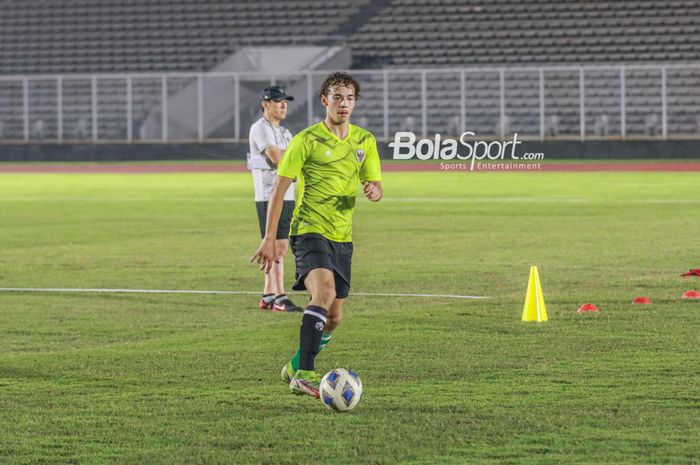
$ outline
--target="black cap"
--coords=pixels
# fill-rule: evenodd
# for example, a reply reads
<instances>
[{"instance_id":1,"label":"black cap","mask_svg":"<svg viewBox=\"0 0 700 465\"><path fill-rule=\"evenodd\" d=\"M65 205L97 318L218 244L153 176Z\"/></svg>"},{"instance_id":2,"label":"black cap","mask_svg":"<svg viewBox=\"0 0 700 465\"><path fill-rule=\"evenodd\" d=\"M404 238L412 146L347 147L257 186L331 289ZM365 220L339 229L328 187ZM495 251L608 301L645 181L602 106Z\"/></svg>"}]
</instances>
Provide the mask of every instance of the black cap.
<instances>
[{"instance_id":1,"label":"black cap","mask_svg":"<svg viewBox=\"0 0 700 465\"><path fill-rule=\"evenodd\" d=\"M276 100L274 101L286 100L293 101L294 97L287 95L284 89L278 85L265 88L262 93L260 99L263 100Z\"/></svg>"}]
</instances>

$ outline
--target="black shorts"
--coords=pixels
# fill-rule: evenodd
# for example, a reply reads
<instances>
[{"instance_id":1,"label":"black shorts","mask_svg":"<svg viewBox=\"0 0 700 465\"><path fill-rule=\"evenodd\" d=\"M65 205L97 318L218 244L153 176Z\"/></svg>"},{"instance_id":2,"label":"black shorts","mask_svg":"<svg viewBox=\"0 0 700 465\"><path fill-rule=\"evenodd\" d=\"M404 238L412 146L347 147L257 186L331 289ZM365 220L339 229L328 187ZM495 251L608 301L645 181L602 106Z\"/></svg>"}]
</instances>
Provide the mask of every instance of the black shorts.
<instances>
[{"instance_id":1,"label":"black shorts","mask_svg":"<svg viewBox=\"0 0 700 465\"><path fill-rule=\"evenodd\" d=\"M296 259L296 282L291 289L298 290L307 290L304 281L308 273L313 269L320 268L331 270L334 274L336 298L343 299L348 297L351 283L351 265L353 250L353 242L335 242L327 239L320 234L314 233L308 233L290 237L290 245Z\"/></svg>"},{"instance_id":2,"label":"black shorts","mask_svg":"<svg viewBox=\"0 0 700 465\"><path fill-rule=\"evenodd\" d=\"M283 206L279 221L276 239L287 239L289 235L290 225L291 220L295 206L295 201L283 201ZM266 227L266 220L268 205L269 201L255 201L258 216L261 235L264 239Z\"/></svg>"}]
</instances>

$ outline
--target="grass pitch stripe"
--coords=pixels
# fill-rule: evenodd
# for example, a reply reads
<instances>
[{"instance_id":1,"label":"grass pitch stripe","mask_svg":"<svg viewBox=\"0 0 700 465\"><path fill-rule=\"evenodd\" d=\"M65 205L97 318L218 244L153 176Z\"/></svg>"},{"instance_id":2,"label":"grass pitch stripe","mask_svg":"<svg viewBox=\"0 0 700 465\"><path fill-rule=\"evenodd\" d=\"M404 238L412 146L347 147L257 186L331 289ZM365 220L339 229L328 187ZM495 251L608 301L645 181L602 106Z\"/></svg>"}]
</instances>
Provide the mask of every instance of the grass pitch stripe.
<instances>
[{"instance_id":1,"label":"grass pitch stripe","mask_svg":"<svg viewBox=\"0 0 700 465\"><path fill-rule=\"evenodd\" d=\"M443 294L430 294L408 293L375 293L355 292L351 292L351 296L366 296L393 297L412 297L435 298L443 298L466 299L488 299L488 296L461 295Z\"/></svg>"},{"instance_id":2,"label":"grass pitch stripe","mask_svg":"<svg viewBox=\"0 0 700 465\"><path fill-rule=\"evenodd\" d=\"M158 290L136 289L116 289L82 288L0 288L0 292L52 292L75 293L123 293L146 294L191 294L220 295L257 295L262 293L259 291L231 291L209 290ZM472 299L487 299L487 296L458 295L446 294L382 293L354 292L350 294L356 296L381 297L408 297L431 298ZM304 294L304 292L291 292L291 294Z\"/></svg>"}]
</instances>

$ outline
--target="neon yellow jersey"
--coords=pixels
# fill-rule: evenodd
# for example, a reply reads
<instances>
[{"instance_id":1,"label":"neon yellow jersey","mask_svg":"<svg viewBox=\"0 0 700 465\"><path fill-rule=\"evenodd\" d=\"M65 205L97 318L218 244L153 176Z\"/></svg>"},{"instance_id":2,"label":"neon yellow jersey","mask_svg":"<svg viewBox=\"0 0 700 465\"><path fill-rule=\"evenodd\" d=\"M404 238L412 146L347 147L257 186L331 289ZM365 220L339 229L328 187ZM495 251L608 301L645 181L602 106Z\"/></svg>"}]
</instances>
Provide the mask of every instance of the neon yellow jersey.
<instances>
[{"instance_id":1,"label":"neon yellow jersey","mask_svg":"<svg viewBox=\"0 0 700 465\"><path fill-rule=\"evenodd\" d=\"M352 219L358 186L365 181L381 181L380 162L375 138L372 133L360 127L350 124L347 137L341 140L326 127L324 123L320 122L307 128L296 135L289 144L278 167L278 175L290 178L298 178L296 208L291 222L290 235L297 235L307 233L318 233L330 240L338 242L352 242Z\"/></svg>"}]
</instances>

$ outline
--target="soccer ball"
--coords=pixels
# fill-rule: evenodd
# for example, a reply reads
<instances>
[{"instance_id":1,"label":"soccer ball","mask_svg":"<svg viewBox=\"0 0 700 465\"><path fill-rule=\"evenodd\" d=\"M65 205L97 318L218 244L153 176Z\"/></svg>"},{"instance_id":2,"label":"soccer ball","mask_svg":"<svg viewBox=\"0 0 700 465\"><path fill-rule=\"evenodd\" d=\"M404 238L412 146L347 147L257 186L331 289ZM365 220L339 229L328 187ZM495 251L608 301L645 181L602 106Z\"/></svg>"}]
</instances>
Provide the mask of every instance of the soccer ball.
<instances>
[{"instance_id":1,"label":"soccer ball","mask_svg":"<svg viewBox=\"0 0 700 465\"><path fill-rule=\"evenodd\" d=\"M320 384L320 399L326 407L336 412L342 412L349 411L355 408L362 398L363 388L362 383L355 371L338 368L331 371L324 376Z\"/></svg>"}]
</instances>

